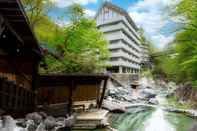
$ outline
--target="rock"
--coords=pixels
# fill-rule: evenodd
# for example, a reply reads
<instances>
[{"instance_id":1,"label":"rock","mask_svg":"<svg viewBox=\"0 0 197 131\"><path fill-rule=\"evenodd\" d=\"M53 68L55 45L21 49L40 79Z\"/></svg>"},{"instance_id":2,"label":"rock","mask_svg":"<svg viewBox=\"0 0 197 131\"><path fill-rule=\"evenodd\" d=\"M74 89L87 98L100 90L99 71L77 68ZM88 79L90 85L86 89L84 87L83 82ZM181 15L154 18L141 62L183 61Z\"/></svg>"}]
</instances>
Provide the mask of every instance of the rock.
<instances>
[{"instance_id":1,"label":"rock","mask_svg":"<svg viewBox=\"0 0 197 131\"><path fill-rule=\"evenodd\" d=\"M196 123L191 127L192 128L188 130L190 131L197 131L197 123Z\"/></svg>"},{"instance_id":2,"label":"rock","mask_svg":"<svg viewBox=\"0 0 197 131\"><path fill-rule=\"evenodd\" d=\"M65 127L72 127L76 122L76 117L77 116L73 115L69 117L65 120Z\"/></svg>"},{"instance_id":3,"label":"rock","mask_svg":"<svg viewBox=\"0 0 197 131\"><path fill-rule=\"evenodd\" d=\"M10 116L3 116L2 119L2 126L0 127L0 131L15 131L15 129L19 129L16 125L16 121Z\"/></svg>"},{"instance_id":4,"label":"rock","mask_svg":"<svg viewBox=\"0 0 197 131\"><path fill-rule=\"evenodd\" d=\"M151 104L158 105L159 103L157 99L156 98L153 98L149 99L148 103Z\"/></svg>"},{"instance_id":5,"label":"rock","mask_svg":"<svg viewBox=\"0 0 197 131\"><path fill-rule=\"evenodd\" d=\"M36 126L33 120L27 120L26 123L26 127L27 131L35 131L37 127Z\"/></svg>"},{"instance_id":6,"label":"rock","mask_svg":"<svg viewBox=\"0 0 197 131\"><path fill-rule=\"evenodd\" d=\"M106 127L110 125L108 122L107 116L106 118L101 121L101 127Z\"/></svg>"},{"instance_id":7,"label":"rock","mask_svg":"<svg viewBox=\"0 0 197 131\"><path fill-rule=\"evenodd\" d=\"M24 119L17 119L16 125L24 128L26 127L26 120Z\"/></svg>"},{"instance_id":8,"label":"rock","mask_svg":"<svg viewBox=\"0 0 197 131\"><path fill-rule=\"evenodd\" d=\"M46 119L48 115L44 112L39 112L39 115L41 115L43 119Z\"/></svg>"},{"instance_id":9,"label":"rock","mask_svg":"<svg viewBox=\"0 0 197 131\"><path fill-rule=\"evenodd\" d=\"M41 122L38 126L36 130L37 131L47 131L43 122Z\"/></svg>"},{"instance_id":10,"label":"rock","mask_svg":"<svg viewBox=\"0 0 197 131\"><path fill-rule=\"evenodd\" d=\"M155 98L156 97L156 93L151 89L144 89L140 91L140 95L142 98L146 98L150 99L151 98Z\"/></svg>"},{"instance_id":11,"label":"rock","mask_svg":"<svg viewBox=\"0 0 197 131\"><path fill-rule=\"evenodd\" d=\"M57 125L56 122L55 118L51 116L48 116L44 121L45 126L47 130L51 130L52 129Z\"/></svg>"},{"instance_id":12,"label":"rock","mask_svg":"<svg viewBox=\"0 0 197 131\"><path fill-rule=\"evenodd\" d=\"M26 115L26 120L33 120L36 125L39 125L42 121L43 120L41 115L39 113L35 112L34 113L30 113Z\"/></svg>"},{"instance_id":13,"label":"rock","mask_svg":"<svg viewBox=\"0 0 197 131\"><path fill-rule=\"evenodd\" d=\"M121 108L115 108L110 111L113 113L125 113L127 111L125 109Z\"/></svg>"},{"instance_id":14,"label":"rock","mask_svg":"<svg viewBox=\"0 0 197 131\"><path fill-rule=\"evenodd\" d=\"M103 108L115 113L115 112L118 113L122 113L126 112L126 108L119 103L115 101L111 101L105 100L104 101L102 106Z\"/></svg>"}]
</instances>

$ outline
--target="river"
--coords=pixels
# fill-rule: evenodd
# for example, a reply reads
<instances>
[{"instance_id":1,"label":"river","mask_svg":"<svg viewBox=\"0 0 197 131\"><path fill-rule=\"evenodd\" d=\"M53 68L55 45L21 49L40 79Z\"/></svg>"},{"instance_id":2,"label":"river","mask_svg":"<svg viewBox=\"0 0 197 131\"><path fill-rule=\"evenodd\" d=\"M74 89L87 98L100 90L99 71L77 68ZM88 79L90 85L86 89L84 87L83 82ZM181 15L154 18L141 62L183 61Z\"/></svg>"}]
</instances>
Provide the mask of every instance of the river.
<instances>
[{"instance_id":1,"label":"river","mask_svg":"<svg viewBox=\"0 0 197 131\"><path fill-rule=\"evenodd\" d=\"M136 106L128 108L127 112L123 113L114 113L110 114L109 120L110 126L118 131L189 131L190 128L196 123L197 123L197 119L192 118L180 113L170 112L164 110L165 107L169 107L168 101L166 97L168 90L167 92L165 88L158 89L157 87L156 91L157 93L156 98L159 104L157 105L151 106L153 105L148 106L145 104L144 106L143 104L138 106ZM95 131L111 131L107 129L104 130L98 129Z\"/></svg>"},{"instance_id":2,"label":"river","mask_svg":"<svg viewBox=\"0 0 197 131\"><path fill-rule=\"evenodd\" d=\"M189 117L183 114L164 111L162 107L168 106L167 105L167 101L165 97L163 96L157 96L158 102L159 100L159 105L154 107L144 107L146 106L135 107L129 108L127 112L122 114L111 114L111 116L109 120L112 127L118 130L119 131L188 131L193 125L193 124L197 122L197 120Z\"/></svg>"}]
</instances>

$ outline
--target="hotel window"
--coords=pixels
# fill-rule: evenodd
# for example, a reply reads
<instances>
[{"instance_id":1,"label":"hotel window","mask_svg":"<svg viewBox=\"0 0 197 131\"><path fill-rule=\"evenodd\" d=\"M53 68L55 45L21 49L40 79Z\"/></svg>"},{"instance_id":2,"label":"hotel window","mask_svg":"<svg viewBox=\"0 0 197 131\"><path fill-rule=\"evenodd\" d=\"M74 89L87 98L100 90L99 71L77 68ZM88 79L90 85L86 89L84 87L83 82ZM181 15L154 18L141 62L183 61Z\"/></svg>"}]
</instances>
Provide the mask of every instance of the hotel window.
<instances>
[{"instance_id":1,"label":"hotel window","mask_svg":"<svg viewBox=\"0 0 197 131\"><path fill-rule=\"evenodd\" d=\"M107 20L109 17L109 9L105 8L104 9L104 13L103 11L104 16L104 20Z\"/></svg>"}]
</instances>

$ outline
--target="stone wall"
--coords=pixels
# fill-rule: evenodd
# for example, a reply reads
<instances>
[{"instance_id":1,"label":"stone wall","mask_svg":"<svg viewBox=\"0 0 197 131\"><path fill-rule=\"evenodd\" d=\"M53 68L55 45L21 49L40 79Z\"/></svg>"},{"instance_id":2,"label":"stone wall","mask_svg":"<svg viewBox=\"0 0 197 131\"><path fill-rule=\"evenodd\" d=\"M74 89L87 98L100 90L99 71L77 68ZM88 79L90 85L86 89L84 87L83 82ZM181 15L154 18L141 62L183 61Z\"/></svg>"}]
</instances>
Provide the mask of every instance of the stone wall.
<instances>
[{"instance_id":1,"label":"stone wall","mask_svg":"<svg viewBox=\"0 0 197 131\"><path fill-rule=\"evenodd\" d=\"M191 84L192 83L187 83L183 85L182 85L178 88L177 88L175 92L175 96L180 100L178 101L185 103L183 102L191 103L195 109L196 107L197 109L197 102L196 104L197 98L197 89L193 88Z\"/></svg>"},{"instance_id":2,"label":"stone wall","mask_svg":"<svg viewBox=\"0 0 197 131\"><path fill-rule=\"evenodd\" d=\"M131 87L129 86L134 82L139 80L139 74L121 74L116 73L112 74L112 77L118 81L123 85L127 87Z\"/></svg>"}]
</instances>

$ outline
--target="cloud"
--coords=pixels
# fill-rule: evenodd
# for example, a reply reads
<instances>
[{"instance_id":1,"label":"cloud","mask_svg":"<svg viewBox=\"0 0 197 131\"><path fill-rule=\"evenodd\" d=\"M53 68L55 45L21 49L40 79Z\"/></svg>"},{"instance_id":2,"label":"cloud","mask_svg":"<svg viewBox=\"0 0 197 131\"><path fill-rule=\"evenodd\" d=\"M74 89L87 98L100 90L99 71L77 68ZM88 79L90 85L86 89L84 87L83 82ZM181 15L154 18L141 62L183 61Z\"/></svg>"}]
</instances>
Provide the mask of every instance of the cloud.
<instances>
[{"instance_id":1,"label":"cloud","mask_svg":"<svg viewBox=\"0 0 197 131\"><path fill-rule=\"evenodd\" d=\"M71 5L75 3L81 4L82 5L86 5L90 3L95 3L98 1L96 0L51 0L51 2L52 2L58 6L58 7L63 8Z\"/></svg>"},{"instance_id":2,"label":"cloud","mask_svg":"<svg viewBox=\"0 0 197 131\"><path fill-rule=\"evenodd\" d=\"M168 44L174 40L174 35L166 36L160 34L152 36L152 41L155 43L157 43L157 47L160 49L162 49Z\"/></svg>"},{"instance_id":3,"label":"cloud","mask_svg":"<svg viewBox=\"0 0 197 131\"><path fill-rule=\"evenodd\" d=\"M69 21L62 19L58 19L54 20L56 24L60 26L60 27L64 27L70 24L70 21Z\"/></svg>"},{"instance_id":4,"label":"cloud","mask_svg":"<svg viewBox=\"0 0 197 131\"><path fill-rule=\"evenodd\" d=\"M169 25L170 19L167 9L171 6L172 6L176 5L179 0L142 0L130 6L128 10L130 15L137 24L138 26L143 28L145 31L145 32L150 38L158 48L163 48L170 42L174 39L174 34L170 35L165 35L165 33L161 32L162 28L165 28L168 23Z\"/></svg>"},{"instance_id":5,"label":"cloud","mask_svg":"<svg viewBox=\"0 0 197 131\"><path fill-rule=\"evenodd\" d=\"M85 13L87 17L93 18L95 16L96 12L96 11L88 9L85 9Z\"/></svg>"},{"instance_id":6,"label":"cloud","mask_svg":"<svg viewBox=\"0 0 197 131\"><path fill-rule=\"evenodd\" d=\"M68 19L62 18L55 18L54 20L56 24L60 26L60 27L64 27L70 24L71 23ZM96 12L96 11L88 9L85 9L85 16L88 18L93 18L95 16Z\"/></svg>"}]
</instances>

